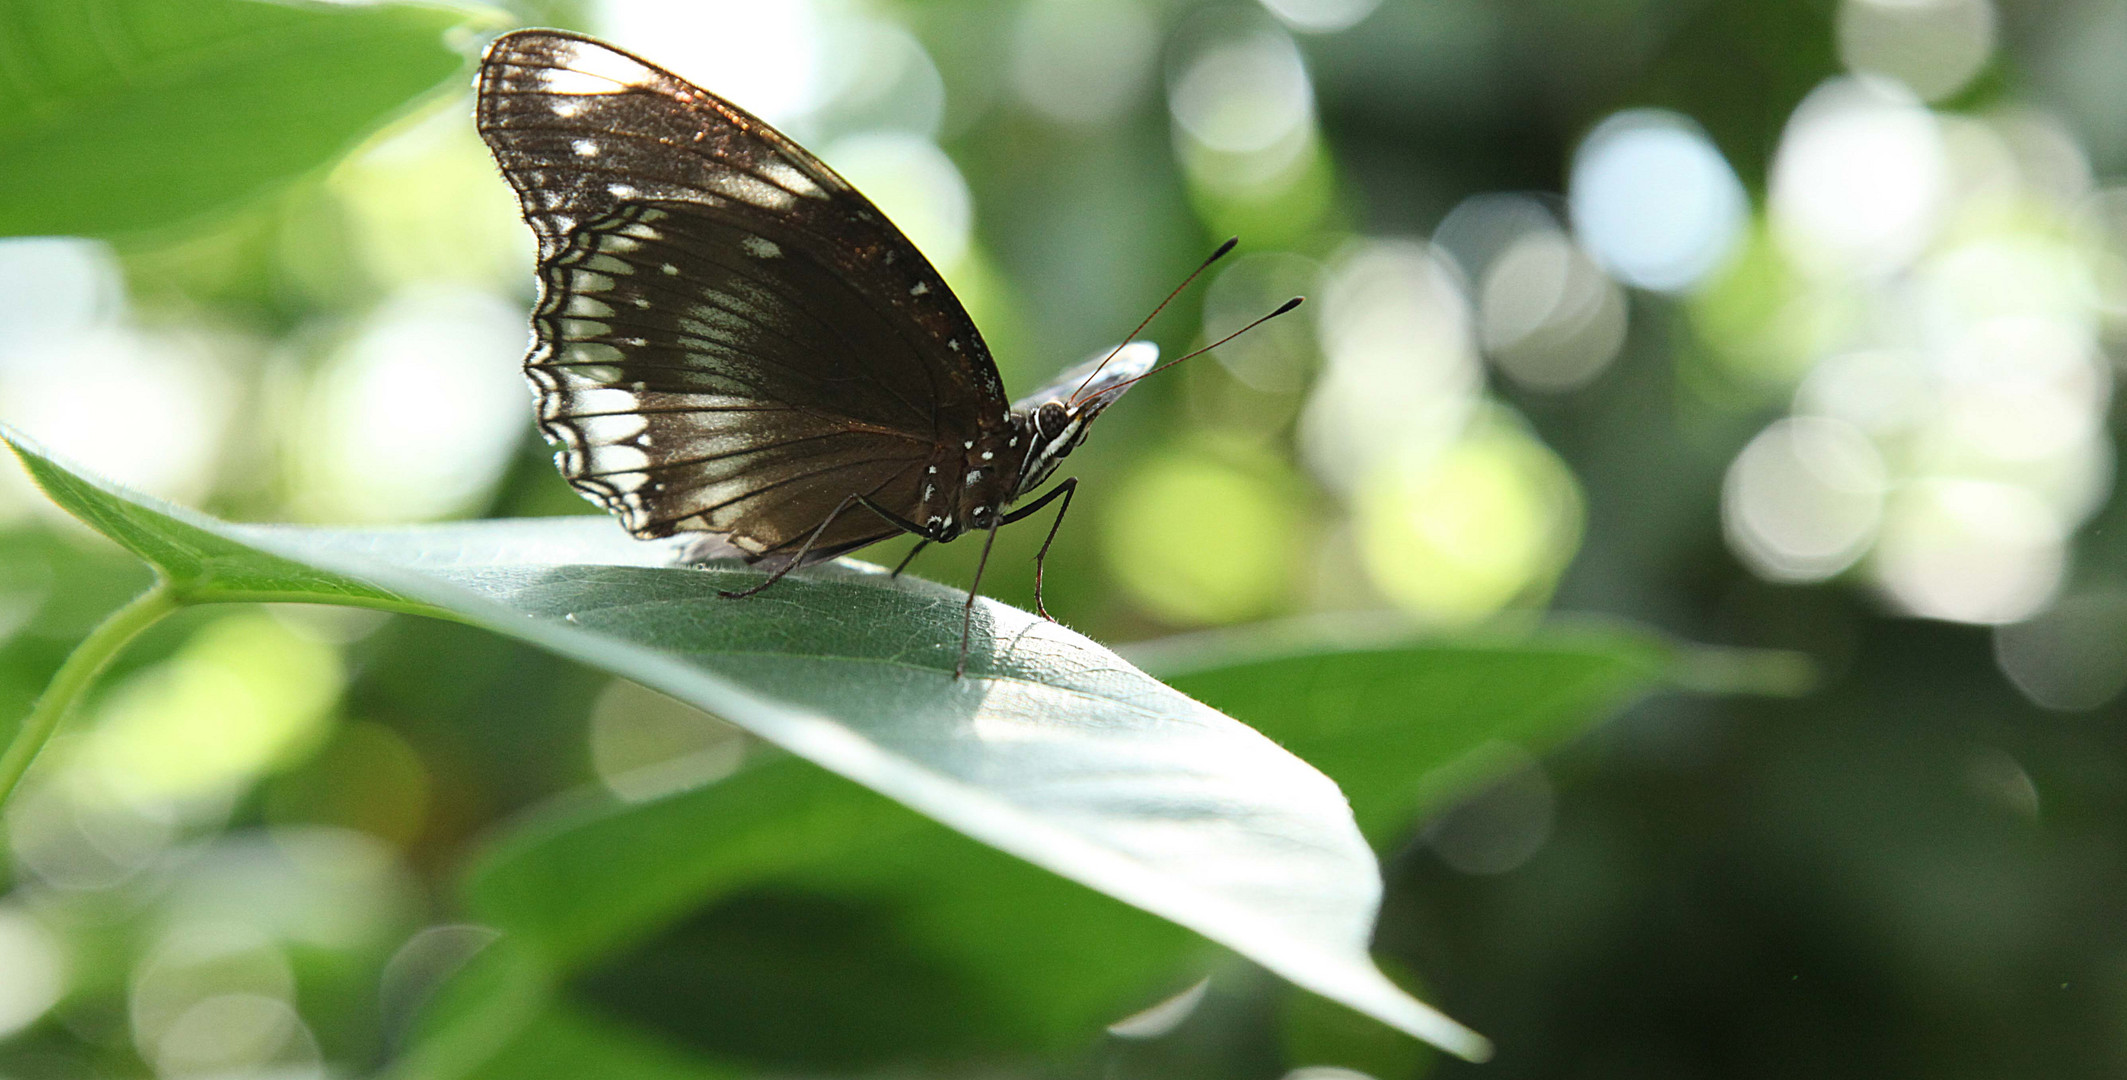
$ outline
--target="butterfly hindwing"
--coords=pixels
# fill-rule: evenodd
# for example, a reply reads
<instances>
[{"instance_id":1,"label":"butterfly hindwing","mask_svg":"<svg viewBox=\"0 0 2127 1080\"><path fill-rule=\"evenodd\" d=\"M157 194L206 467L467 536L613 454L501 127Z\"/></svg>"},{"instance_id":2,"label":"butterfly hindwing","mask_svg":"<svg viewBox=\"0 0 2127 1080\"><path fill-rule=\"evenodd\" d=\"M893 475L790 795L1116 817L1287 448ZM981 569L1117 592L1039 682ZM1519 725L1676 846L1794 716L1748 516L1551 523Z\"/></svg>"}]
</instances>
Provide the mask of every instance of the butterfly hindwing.
<instances>
[{"instance_id":1,"label":"butterfly hindwing","mask_svg":"<svg viewBox=\"0 0 2127 1080\"><path fill-rule=\"evenodd\" d=\"M646 538L690 530L721 533L753 558L788 556L849 495L860 494L914 517L927 471L959 458L963 441L1005 428L1007 404L987 346L935 270L871 203L803 149L736 107L640 59L588 39L553 31L522 31L498 38L481 65L478 123L540 240L540 296L526 369L539 397L540 421L570 482ZM860 509L838 519L808 559L861 546L895 531Z\"/></svg>"}]
</instances>

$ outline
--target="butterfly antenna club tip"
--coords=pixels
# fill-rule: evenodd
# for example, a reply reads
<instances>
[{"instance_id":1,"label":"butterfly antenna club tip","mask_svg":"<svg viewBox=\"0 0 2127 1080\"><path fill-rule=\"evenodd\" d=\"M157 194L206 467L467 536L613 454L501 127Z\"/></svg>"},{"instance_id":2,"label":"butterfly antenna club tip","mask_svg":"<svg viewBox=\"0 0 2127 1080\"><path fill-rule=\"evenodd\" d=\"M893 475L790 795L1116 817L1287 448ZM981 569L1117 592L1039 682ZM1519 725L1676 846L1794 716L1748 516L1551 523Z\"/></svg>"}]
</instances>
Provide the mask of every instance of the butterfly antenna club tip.
<instances>
[{"instance_id":1,"label":"butterfly antenna club tip","mask_svg":"<svg viewBox=\"0 0 2127 1080\"><path fill-rule=\"evenodd\" d=\"M1079 394L1122 349L1141 332L1209 267L1236 248L1240 240L1238 236L1232 236L1225 241L1162 300L1093 370L1069 396L1074 402Z\"/></svg>"},{"instance_id":2,"label":"butterfly antenna club tip","mask_svg":"<svg viewBox=\"0 0 2127 1080\"><path fill-rule=\"evenodd\" d=\"M1260 325L1294 310L1304 302L1304 297L1295 296L1282 304L1277 308L1211 343L1153 368L1143 374L1117 385L1118 387L1127 386L1182 362L1209 352L1237 338Z\"/></svg>"}]
</instances>

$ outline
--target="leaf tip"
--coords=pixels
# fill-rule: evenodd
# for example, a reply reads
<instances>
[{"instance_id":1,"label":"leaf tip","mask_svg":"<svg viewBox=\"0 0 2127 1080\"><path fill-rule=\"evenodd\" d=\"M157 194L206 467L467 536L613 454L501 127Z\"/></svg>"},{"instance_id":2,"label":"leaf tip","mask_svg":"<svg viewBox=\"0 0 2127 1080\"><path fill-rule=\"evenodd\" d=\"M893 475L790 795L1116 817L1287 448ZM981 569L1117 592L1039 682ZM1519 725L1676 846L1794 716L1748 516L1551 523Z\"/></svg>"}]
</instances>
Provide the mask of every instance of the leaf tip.
<instances>
[{"instance_id":1,"label":"leaf tip","mask_svg":"<svg viewBox=\"0 0 2127 1080\"><path fill-rule=\"evenodd\" d=\"M1738 649L1698 646L1680 651L1672 663L1670 679L1679 689L1718 694L1750 694L1777 697L1803 697L1813 692L1821 682L1818 663L1806 653L1788 650L1762 649Z\"/></svg>"}]
</instances>

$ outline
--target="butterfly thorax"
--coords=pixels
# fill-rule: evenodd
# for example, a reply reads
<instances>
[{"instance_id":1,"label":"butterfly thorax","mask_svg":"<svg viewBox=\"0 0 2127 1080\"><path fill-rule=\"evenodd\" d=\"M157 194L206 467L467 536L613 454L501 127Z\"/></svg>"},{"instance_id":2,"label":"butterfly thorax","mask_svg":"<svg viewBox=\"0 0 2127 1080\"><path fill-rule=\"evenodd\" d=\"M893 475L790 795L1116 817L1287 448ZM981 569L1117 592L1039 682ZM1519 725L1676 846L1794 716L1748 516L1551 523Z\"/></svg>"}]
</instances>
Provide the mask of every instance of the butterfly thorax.
<instances>
[{"instance_id":1,"label":"butterfly thorax","mask_svg":"<svg viewBox=\"0 0 2127 1080\"><path fill-rule=\"evenodd\" d=\"M984 427L973 439L965 440L927 468L923 492L924 517L919 523L934 531L935 539L950 539L964 533L990 527L1017 494L1021 436L1017 428L1009 424L997 428Z\"/></svg>"}]
</instances>

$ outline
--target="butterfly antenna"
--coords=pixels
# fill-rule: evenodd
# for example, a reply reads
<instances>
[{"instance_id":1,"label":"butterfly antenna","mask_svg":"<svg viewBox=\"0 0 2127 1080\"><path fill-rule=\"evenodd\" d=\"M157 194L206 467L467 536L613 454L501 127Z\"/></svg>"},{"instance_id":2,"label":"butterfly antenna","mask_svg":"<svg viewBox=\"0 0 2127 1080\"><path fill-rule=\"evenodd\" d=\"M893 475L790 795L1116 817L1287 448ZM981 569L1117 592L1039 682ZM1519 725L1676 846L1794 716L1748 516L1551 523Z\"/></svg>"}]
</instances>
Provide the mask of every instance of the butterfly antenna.
<instances>
[{"instance_id":1,"label":"butterfly antenna","mask_svg":"<svg viewBox=\"0 0 2127 1080\"><path fill-rule=\"evenodd\" d=\"M1132 340L1200 275L1214 263L1232 251L1238 244L1238 236L1228 239L1195 269L1130 332L1093 370L1070 395L1070 400L1075 400L1077 396L1122 349Z\"/></svg>"},{"instance_id":2,"label":"butterfly antenna","mask_svg":"<svg viewBox=\"0 0 2127 1080\"><path fill-rule=\"evenodd\" d=\"M1189 359L1209 352L1270 320L1291 312L1304 302L1304 297L1296 296L1282 304L1276 309L1212 343L1150 369L1144 373L1109 388L1111 392L1127 386Z\"/></svg>"}]
</instances>

